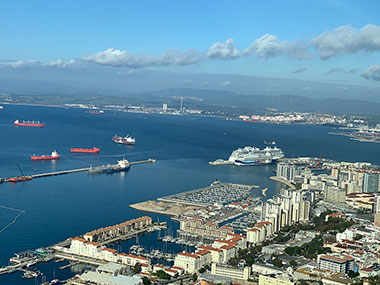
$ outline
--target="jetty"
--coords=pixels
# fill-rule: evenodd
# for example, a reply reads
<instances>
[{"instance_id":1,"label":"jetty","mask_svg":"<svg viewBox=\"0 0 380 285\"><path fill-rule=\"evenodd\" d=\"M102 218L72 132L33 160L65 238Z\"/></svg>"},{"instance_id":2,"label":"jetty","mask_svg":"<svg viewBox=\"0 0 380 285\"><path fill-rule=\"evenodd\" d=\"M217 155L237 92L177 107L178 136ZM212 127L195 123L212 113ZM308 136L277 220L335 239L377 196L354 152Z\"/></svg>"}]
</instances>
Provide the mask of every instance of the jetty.
<instances>
[{"instance_id":1,"label":"jetty","mask_svg":"<svg viewBox=\"0 0 380 285\"><path fill-rule=\"evenodd\" d=\"M91 167L87 167L85 168L73 169L69 170L65 170L52 172L36 174L31 175L29 176L33 179L45 177L54 176L64 175L66 174L82 172L89 171ZM157 161L154 159L149 159L145 160L130 162L128 163L132 166L133 165L149 163L154 163ZM1 178L0 182L4 182L8 181L8 178Z\"/></svg>"},{"instance_id":2,"label":"jetty","mask_svg":"<svg viewBox=\"0 0 380 285\"><path fill-rule=\"evenodd\" d=\"M280 178L276 176L273 176L269 177L269 179L274 181L277 182L281 183L287 186L292 189L296 189L295 185L288 181L284 179Z\"/></svg>"}]
</instances>

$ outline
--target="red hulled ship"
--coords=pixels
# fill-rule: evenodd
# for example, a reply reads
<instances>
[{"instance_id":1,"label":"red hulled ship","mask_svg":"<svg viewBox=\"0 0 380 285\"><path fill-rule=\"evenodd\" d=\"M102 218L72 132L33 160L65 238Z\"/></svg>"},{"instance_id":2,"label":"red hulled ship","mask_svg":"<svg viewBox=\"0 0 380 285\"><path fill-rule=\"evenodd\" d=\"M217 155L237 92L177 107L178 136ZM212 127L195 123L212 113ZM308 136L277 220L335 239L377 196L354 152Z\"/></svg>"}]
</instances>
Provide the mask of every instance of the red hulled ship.
<instances>
[{"instance_id":1,"label":"red hulled ship","mask_svg":"<svg viewBox=\"0 0 380 285\"><path fill-rule=\"evenodd\" d=\"M31 156L31 160L52 160L59 159L60 157L60 156L55 150L50 154L52 155L45 155L37 156L35 155Z\"/></svg>"},{"instance_id":2,"label":"red hulled ship","mask_svg":"<svg viewBox=\"0 0 380 285\"><path fill-rule=\"evenodd\" d=\"M36 127L45 127L45 123L41 123L40 121L23 121L15 120L14 123L15 126L19 126Z\"/></svg>"},{"instance_id":3,"label":"red hulled ship","mask_svg":"<svg viewBox=\"0 0 380 285\"><path fill-rule=\"evenodd\" d=\"M71 147L70 152L75 153L98 153L100 152L100 148L93 147L92 149L80 148L72 148Z\"/></svg>"}]
</instances>

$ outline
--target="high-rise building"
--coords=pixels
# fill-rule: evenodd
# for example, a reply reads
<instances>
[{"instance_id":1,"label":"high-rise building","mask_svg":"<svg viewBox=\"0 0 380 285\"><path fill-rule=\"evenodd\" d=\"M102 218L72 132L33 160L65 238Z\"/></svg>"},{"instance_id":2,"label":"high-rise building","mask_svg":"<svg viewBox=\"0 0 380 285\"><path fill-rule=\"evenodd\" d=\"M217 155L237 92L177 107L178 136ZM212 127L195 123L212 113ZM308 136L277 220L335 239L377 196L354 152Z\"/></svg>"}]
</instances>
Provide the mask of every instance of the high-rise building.
<instances>
[{"instance_id":1,"label":"high-rise building","mask_svg":"<svg viewBox=\"0 0 380 285\"><path fill-rule=\"evenodd\" d=\"M168 105L164 103L162 107L163 111L167 111L168 107Z\"/></svg>"},{"instance_id":2,"label":"high-rise building","mask_svg":"<svg viewBox=\"0 0 380 285\"><path fill-rule=\"evenodd\" d=\"M310 200L308 202L307 191L303 190L281 189L280 191L280 195L275 195L272 199L268 199L263 205L262 210L262 220L272 222L272 227L274 232L278 231L284 226L299 222L305 222L309 221L310 205Z\"/></svg>"},{"instance_id":3,"label":"high-rise building","mask_svg":"<svg viewBox=\"0 0 380 285\"><path fill-rule=\"evenodd\" d=\"M377 173L365 173L363 179L363 192L368 193L375 193L379 192L379 174Z\"/></svg>"}]
</instances>

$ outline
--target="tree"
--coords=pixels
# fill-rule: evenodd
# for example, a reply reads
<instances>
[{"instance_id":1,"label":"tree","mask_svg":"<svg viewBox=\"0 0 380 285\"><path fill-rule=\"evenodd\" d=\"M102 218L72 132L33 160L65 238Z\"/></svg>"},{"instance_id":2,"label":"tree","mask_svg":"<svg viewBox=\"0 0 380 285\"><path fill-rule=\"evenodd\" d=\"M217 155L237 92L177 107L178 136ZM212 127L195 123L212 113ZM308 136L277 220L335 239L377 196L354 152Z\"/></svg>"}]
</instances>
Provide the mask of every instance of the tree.
<instances>
[{"instance_id":1,"label":"tree","mask_svg":"<svg viewBox=\"0 0 380 285\"><path fill-rule=\"evenodd\" d=\"M143 282L144 285L148 285L151 284L151 281L145 276L142 278Z\"/></svg>"},{"instance_id":2,"label":"tree","mask_svg":"<svg viewBox=\"0 0 380 285\"><path fill-rule=\"evenodd\" d=\"M282 267L282 260L278 258L275 258L273 261L274 266L278 267Z\"/></svg>"},{"instance_id":3,"label":"tree","mask_svg":"<svg viewBox=\"0 0 380 285\"><path fill-rule=\"evenodd\" d=\"M193 282L197 281L197 275L195 272L192 277Z\"/></svg>"},{"instance_id":4,"label":"tree","mask_svg":"<svg viewBox=\"0 0 380 285\"><path fill-rule=\"evenodd\" d=\"M289 266L296 267L297 266L297 262L293 260L291 260L289 264L291 265Z\"/></svg>"},{"instance_id":5,"label":"tree","mask_svg":"<svg viewBox=\"0 0 380 285\"><path fill-rule=\"evenodd\" d=\"M169 280L170 278L170 277L167 273L162 270L158 270L155 274L159 279L164 279Z\"/></svg>"},{"instance_id":6,"label":"tree","mask_svg":"<svg viewBox=\"0 0 380 285\"><path fill-rule=\"evenodd\" d=\"M137 262L133 268L133 273L136 274L141 272L141 264L138 263Z\"/></svg>"},{"instance_id":7,"label":"tree","mask_svg":"<svg viewBox=\"0 0 380 285\"><path fill-rule=\"evenodd\" d=\"M355 272L351 270L348 272L348 276L351 278L354 278L360 275L359 274L358 272Z\"/></svg>"}]
</instances>

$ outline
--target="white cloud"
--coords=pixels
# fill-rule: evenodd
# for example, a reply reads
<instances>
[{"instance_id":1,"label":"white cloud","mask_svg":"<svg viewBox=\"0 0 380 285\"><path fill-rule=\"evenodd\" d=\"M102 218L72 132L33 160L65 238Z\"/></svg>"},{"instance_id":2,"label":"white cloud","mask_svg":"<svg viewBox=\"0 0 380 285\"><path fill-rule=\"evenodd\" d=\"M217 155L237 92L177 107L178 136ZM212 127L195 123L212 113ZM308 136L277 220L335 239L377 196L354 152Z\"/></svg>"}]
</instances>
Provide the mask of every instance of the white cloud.
<instances>
[{"instance_id":1,"label":"white cloud","mask_svg":"<svg viewBox=\"0 0 380 285\"><path fill-rule=\"evenodd\" d=\"M257 39L246 49L243 52L244 55L250 55L254 54L258 57L266 58L267 59L272 57L283 56L287 56L292 58L301 59L306 59L310 57L307 45L303 44L299 41L291 41L293 42L285 41L280 41L277 36L270 34L266 34L261 37Z\"/></svg>"},{"instance_id":2,"label":"white cloud","mask_svg":"<svg viewBox=\"0 0 380 285\"><path fill-rule=\"evenodd\" d=\"M366 52L371 52L380 51L380 26L369 24L358 30L350 26L341 26L331 31L326 32L312 39L312 43L319 54L321 59L325 60L338 55L347 53Z\"/></svg>"},{"instance_id":3,"label":"white cloud","mask_svg":"<svg viewBox=\"0 0 380 285\"><path fill-rule=\"evenodd\" d=\"M232 83L230 81L226 81L221 84L222 87L226 87L232 85Z\"/></svg>"},{"instance_id":4,"label":"white cloud","mask_svg":"<svg viewBox=\"0 0 380 285\"><path fill-rule=\"evenodd\" d=\"M380 81L380 65L372 65L360 76L363 77L363 78L378 81Z\"/></svg>"},{"instance_id":5,"label":"white cloud","mask_svg":"<svg viewBox=\"0 0 380 285\"><path fill-rule=\"evenodd\" d=\"M86 61L104 65L118 67L124 67L137 68L157 66L164 66L179 65L177 66L190 65L195 64L200 62L202 56L200 52L199 52L194 49L189 49L184 51L172 50L166 50L163 54L156 56L152 55L136 54L131 53L125 50L119 50L110 48L106 50L92 55L82 57Z\"/></svg>"},{"instance_id":6,"label":"white cloud","mask_svg":"<svg viewBox=\"0 0 380 285\"><path fill-rule=\"evenodd\" d=\"M4 61L0 62L0 66L5 67L19 68L20 69L36 67L55 67L66 68L74 66L77 62L74 60L64 61L60 59L57 59L57 60L45 62L39 60L35 60L15 61Z\"/></svg>"},{"instance_id":7,"label":"white cloud","mask_svg":"<svg viewBox=\"0 0 380 285\"><path fill-rule=\"evenodd\" d=\"M230 38L223 42L217 42L215 43L207 50L206 55L211 58L216 59L234 59L238 57L239 57L239 53L238 49L234 46L234 40Z\"/></svg>"}]
</instances>

